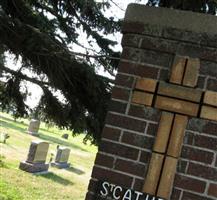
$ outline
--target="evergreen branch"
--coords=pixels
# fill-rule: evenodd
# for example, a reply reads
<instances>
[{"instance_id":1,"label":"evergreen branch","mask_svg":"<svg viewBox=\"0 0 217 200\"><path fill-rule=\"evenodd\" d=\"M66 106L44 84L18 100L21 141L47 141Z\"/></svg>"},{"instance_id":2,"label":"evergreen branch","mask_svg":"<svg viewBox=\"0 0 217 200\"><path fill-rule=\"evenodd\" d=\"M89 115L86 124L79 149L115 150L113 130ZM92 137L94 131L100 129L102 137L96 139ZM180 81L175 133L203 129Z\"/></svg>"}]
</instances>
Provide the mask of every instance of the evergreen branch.
<instances>
[{"instance_id":1,"label":"evergreen branch","mask_svg":"<svg viewBox=\"0 0 217 200\"><path fill-rule=\"evenodd\" d=\"M99 141L105 118L111 91L113 80L97 74L95 70L97 66L101 62L107 71L112 70L117 62L119 54L113 51L110 46L116 43L106 38L106 34L114 33L119 30L119 23L105 17L100 11L101 7L95 5L95 0L85 6L79 1L73 1L73 9L69 4L70 1L62 1L58 4L60 1L45 1L5 0L0 5L0 43L7 47L10 52L16 55L22 56L22 63L26 69L31 68L33 72L39 75L45 75L47 80L32 76L24 73L24 71L16 71L7 67L0 69L3 73L4 78L10 75L10 82L6 85L14 90L7 90L13 95L15 91L19 91L20 86L16 83L23 80L29 81L45 88L45 94L40 108L47 120L51 120L60 126L74 131L77 133L85 132L89 135L94 137L94 141ZM66 44L76 43L80 28L82 28L100 48L99 52L86 49L87 54L72 51ZM26 106L22 103L25 96L16 93L13 96L9 96L9 100L20 100L15 102L18 112L23 117ZM52 93L47 91L51 88L55 90L59 90L65 98L67 103L63 105L58 103ZM52 9L53 15L51 20L48 16L51 14L48 10L39 8L37 2ZM81 21L80 23L75 16L74 10ZM68 36L59 34L59 30ZM89 58L93 57L94 62ZM102 36L101 32L105 33ZM44 80L49 82L42 82ZM13 89L10 85L14 86ZM9 104L9 101L5 103Z\"/></svg>"},{"instance_id":2,"label":"evergreen branch","mask_svg":"<svg viewBox=\"0 0 217 200\"><path fill-rule=\"evenodd\" d=\"M40 81L36 79L30 77L26 75L25 75L19 71L16 71L6 67L3 67L1 68L4 72L9 73L17 77L27 81L31 82L40 86L43 88L45 86L49 86L49 82Z\"/></svg>"},{"instance_id":3,"label":"evergreen branch","mask_svg":"<svg viewBox=\"0 0 217 200\"><path fill-rule=\"evenodd\" d=\"M84 46L84 45L77 41L75 41L75 44L81 47L87 51L91 51L97 54L99 53L94 49L89 47Z\"/></svg>"},{"instance_id":4,"label":"evergreen branch","mask_svg":"<svg viewBox=\"0 0 217 200\"><path fill-rule=\"evenodd\" d=\"M120 58L116 57L109 56L105 55L98 55L94 54L96 55L91 55L83 53L76 52L72 51L70 51L71 56L72 55L75 55L84 57L95 58L104 58L112 60L120 60Z\"/></svg>"},{"instance_id":5,"label":"evergreen branch","mask_svg":"<svg viewBox=\"0 0 217 200\"><path fill-rule=\"evenodd\" d=\"M72 2L69 3L69 4L71 7L73 13L76 18L83 27L85 31L91 35L96 41L96 42L100 48L101 47L103 50L104 48L107 52L112 53L112 51L108 46L108 40L104 38L98 33L97 32L92 30L88 24L80 18L76 11L73 7ZM99 40L100 37L101 43ZM111 40L110 42L112 42Z\"/></svg>"},{"instance_id":6,"label":"evergreen branch","mask_svg":"<svg viewBox=\"0 0 217 200\"><path fill-rule=\"evenodd\" d=\"M125 12L125 10L119 6L119 5L112 0L110 0L114 5L122 11Z\"/></svg>"}]
</instances>

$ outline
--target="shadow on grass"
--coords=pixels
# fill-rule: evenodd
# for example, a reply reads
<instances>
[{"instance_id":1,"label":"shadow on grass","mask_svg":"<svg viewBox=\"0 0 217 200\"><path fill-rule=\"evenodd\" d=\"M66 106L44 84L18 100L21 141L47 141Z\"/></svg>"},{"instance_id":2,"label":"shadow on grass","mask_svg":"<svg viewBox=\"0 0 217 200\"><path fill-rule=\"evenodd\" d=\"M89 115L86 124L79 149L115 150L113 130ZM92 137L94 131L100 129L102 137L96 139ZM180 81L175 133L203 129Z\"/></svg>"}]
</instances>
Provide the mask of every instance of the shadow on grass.
<instances>
[{"instance_id":1,"label":"shadow on grass","mask_svg":"<svg viewBox=\"0 0 217 200\"><path fill-rule=\"evenodd\" d=\"M8 162L7 164L5 160L6 158L6 157L0 153L0 170L2 168L9 169L8 164Z\"/></svg>"},{"instance_id":2,"label":"shadow on grass","mask_svg":"<svg viewBox=\"0 0 217 200\"><path fill-rule=\"evenodd\" d=\"M3 162L0 160L0 169L3 168L7 169L11 169L8 165L7 163ZM0 199L1 199L1 198L0 197Z\"/></svg>"},{"instance_id":3,"label":"shadow on grass","mask_svg":"<svg viewBox=\"0 0 217 200\"><path fill-rule=\"evenodd\" d=\"M2 143L2 148L7 147L11 148L12 149L17 150L17 148L16 148L12 145L8 143L6 143L0 142L1 145ZM4 145L4 146L3 147L3 145Z\"/></svg>"},{"instance_id":4,"label":"shadow on grass","mask_svg":"<svg viewBox=\"0 0 217 200\"><path fill-rule=\"evenodd\" d=\"M41 139L50 141L54 143L61 144L59 145L67 146L72 148L79 149L85 152L87 152L87 150L75 144L69 143L71 142L64 141L58 138L48 135L41 133L40 132L38 137Z\"/></svg>"},{"instance_id":5,"label":"shadow on grass","mask_svg":"<svg viewBox=\"0 0 217 200\"><path fill-rule=\"evenodd\" d=\"M39 131L41 131L48 132L52 134L57 134L55 135L59 134L54 131L44 128L40 127Z\"/></svg>"},{"instance_id":6,"label":"shadow on grass","mask_svg":"<svg viewBox=\"0 0 217 200\"><path fill-rule=\"evenodd\" d=\"M71 167L70 167L65 170L75 173L79 175L85 174L85 172L77 168Z\"/></svg>"},{"instance_id":7,"label":"shadow on grass","mask_svg":"<svg viewBox=\"0 0 217 200\"><path fill-rule=\"evenodd\" d=\"M79 149L85 152L87 152L87 150L75 144L69 143L71 142L64 141L58 138L48 135L41 133L39 129L39 136L35 136L40 138L41 138L41 139L50 141L51 142L56 143L61 145L66 146L73 148ZM16 122L6 117L1 116L0 119L3 118L1 119L7 120L7 122L5 121L0 120L0 124L2 127L9 128L19 131L22 133L26 134L27 128L28 127L23 128L19 126L18 126L14 123L18 123L24 126L26 125L20 122ZM50 133L52 133L51 131Z\"/></svg>"},{"instance_id":8,"label":"shadow on grass","mask_svg":"<svg viewBox=\"0 0 217 200\"><path fill-rule=\"evenodd\" d=\"M57 175L51 172L51 173L39 175L35 175L38 176L39 176L53 181L66 186L68 185L72 185L75 183L72 183L72 182Z\"/></svg>"},{"instance_id":9,"label":"shadow on grass","mask_svg":"<svg viewBox=\"0 0 217 200\"><path fill-rule=\"evenodd\" d=\"M0 116L0 118L1 118L5 120L9 121L13 123L17 123L23 126L28 126L28 124L24 123L26 122L14 120L10 118L4 116Z\"/></svg>"},{"instance_id":10,"label":"shadow on grass","mask_svg":"<svg viewBox=\"0 0 217 200\"><path fill-rule=\"evenodd\" d=\"M19 129L24 129L26 131L29 125L30 124L27 124L23 122L13 120L7 117L1 116L0 115L0 119L3 118L1 119L8 121L6 122L5 123L8 123L10 128L16 127L14 128L21 130ZM48 129L44 128L40 128L41 131L50 132L48 133L57 134L52 131ZM21 127L15 125L14 123L17 123L23 126L25 126L25 128L21 128ZM2 124L2 122L4 123L4 121L0 121Z\"/></svg>"},{"instance_id":11,"label":"shadow on grass","mask_svg":"<svg viewBox=\"0 0 217 200\"><path fill-rule=\"evenodd\" d=\"M25 132L27 130L25 126L25 128L22 128L14 124L15 122L12 121L14 120L10 120L14 123L8 122L7 122L0 120L0 123L2 127L14 129L21 132ZM0 117L3 118L5 117Z\"/></svg>"}]
</instances>

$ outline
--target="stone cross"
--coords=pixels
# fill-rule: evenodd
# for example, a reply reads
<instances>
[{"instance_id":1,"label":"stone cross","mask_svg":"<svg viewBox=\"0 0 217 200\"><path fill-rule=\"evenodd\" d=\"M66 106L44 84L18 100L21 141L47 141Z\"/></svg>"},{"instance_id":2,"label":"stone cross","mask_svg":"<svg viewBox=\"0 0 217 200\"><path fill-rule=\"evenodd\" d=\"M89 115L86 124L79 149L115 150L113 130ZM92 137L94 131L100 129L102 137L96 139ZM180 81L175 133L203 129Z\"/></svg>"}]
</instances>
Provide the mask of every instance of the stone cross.
<instances>
[{"instance_id":1,"label":"stone cross","mask_svg":"<svg viewBox=\"0 0 217 200\"><path fill-rule=\"evenodd\" d=\"M47 152L48 154L49 143L42 141L32 141L30 146L28 155L26 161L22 161L20 164L19 168L24 171L31 172L29 173L43 172L48 170L49 165L44 162L46 162Z\"/></svg>"},{"instance_id":2,"label":"stone cross","mask_svg":"<svg viewBox=\"0 0 217 200\"><path fill-rule=\"evenodd\" d=\"M210 91L203 91L193 88L196 86L200 64L200 60L196 58L192 58L180 56L176 56L173 63L169 83L164 82L151 79L146 79L142 78L137 80L132 98L132 103L154 107L162 110L162 113L158 129L148 170L143 187L143 192L158 196L162 198L169 199L178 161L181 151L185 130L189 117L195 117L217 121L217 93Z\"/></svg>"}]
</instances>

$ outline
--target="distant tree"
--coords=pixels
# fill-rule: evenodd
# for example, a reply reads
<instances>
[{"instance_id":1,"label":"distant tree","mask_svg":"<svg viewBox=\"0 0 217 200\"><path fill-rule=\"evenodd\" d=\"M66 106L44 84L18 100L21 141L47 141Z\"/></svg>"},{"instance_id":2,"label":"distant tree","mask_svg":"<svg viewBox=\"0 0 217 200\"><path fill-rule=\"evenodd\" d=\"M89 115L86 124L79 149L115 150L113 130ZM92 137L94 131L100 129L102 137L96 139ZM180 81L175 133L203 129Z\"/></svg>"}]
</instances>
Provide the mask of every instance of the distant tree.
<instances>
[{"instance_id":1,"label":"distant tree","mask_svg":"<svg viewBox=\"0 0 217 200\"><path fill-rule=\"evenodd\" d=\"M217 12L217 0L149 0L148 3L148 5L152 6L156 6L172 8L176 9L185 10L189 10L191 11L204 13L211 14L215 15Z\"/></svg>"}]
</instances>

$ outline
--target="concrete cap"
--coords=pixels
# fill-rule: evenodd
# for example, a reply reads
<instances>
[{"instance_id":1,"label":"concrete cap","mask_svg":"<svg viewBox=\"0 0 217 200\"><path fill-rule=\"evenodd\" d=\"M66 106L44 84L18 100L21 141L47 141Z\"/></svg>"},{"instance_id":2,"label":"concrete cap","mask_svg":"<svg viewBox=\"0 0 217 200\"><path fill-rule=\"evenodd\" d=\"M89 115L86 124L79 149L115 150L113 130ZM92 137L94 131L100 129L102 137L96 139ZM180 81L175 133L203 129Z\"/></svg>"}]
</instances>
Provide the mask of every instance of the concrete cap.
<instances>
[{"instance_id":1,"label":"concrete cap","mask_svg":"<svg viewBox=\"0 0 217 200\"><path fill-rule=\"evenodd\" d=\"M198 33L207 33L213 35L217 35L217 17L212 15L198 13L190 11L184 11L166 8L160 8L147 6L139 4L129 4L126 12L124 22L135 22L152 25L160 27L168 27L177 29L190 31Z\"/></svg>"}]
</instances>

